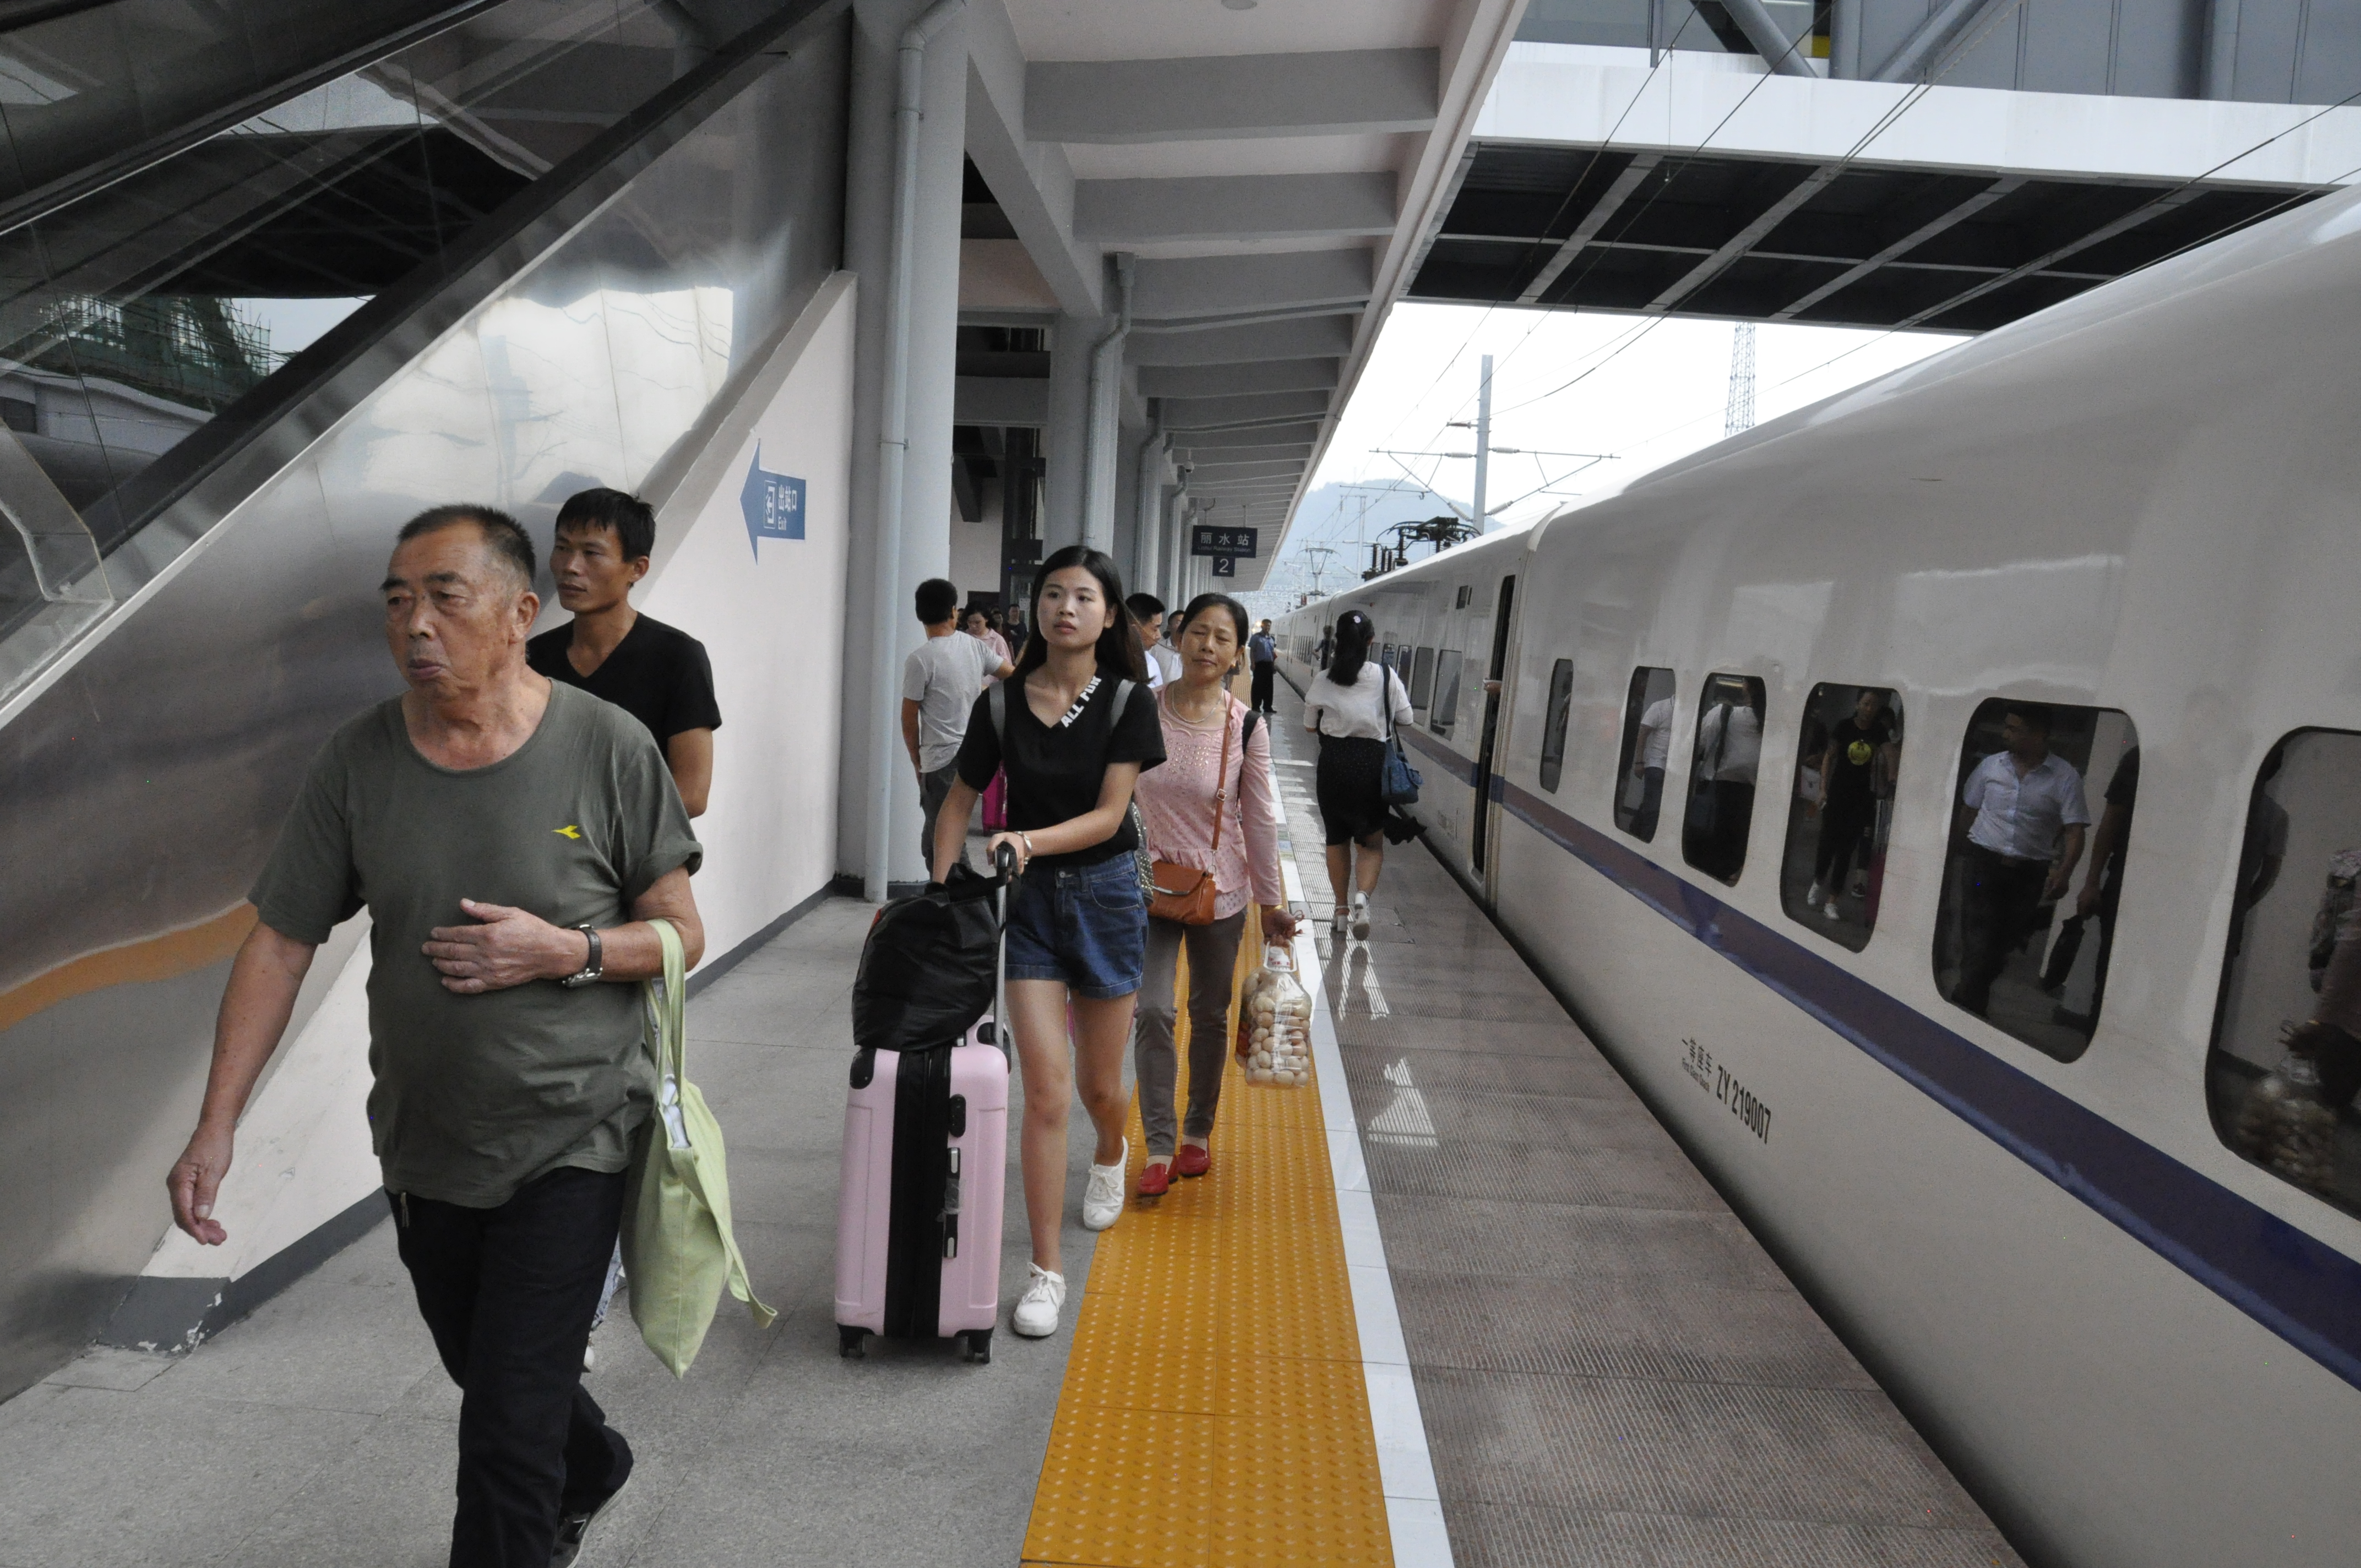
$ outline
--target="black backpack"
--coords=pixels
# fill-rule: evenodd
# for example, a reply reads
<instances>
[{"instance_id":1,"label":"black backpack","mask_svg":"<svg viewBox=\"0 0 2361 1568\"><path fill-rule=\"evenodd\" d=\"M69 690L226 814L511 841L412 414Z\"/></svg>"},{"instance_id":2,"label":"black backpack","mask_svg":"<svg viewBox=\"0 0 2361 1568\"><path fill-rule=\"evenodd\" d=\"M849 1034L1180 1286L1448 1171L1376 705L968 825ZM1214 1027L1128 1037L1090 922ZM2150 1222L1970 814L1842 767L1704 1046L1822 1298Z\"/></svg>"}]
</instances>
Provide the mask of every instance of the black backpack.
<instances>
[{"instance_id":1,"label":"black backpack","mask_svg":"<svg viewBox=\"0 0 2361 1568\"><path fill-rule=\"evenodd\" d=\"M910 1051L953 1045L993 1008L1000 933L993 895L998 883L962 866L953 868L950 883L887 903L875 916L865 942L851 995L852 1024L857 1048Z\"/></svg>"}]
</instances>

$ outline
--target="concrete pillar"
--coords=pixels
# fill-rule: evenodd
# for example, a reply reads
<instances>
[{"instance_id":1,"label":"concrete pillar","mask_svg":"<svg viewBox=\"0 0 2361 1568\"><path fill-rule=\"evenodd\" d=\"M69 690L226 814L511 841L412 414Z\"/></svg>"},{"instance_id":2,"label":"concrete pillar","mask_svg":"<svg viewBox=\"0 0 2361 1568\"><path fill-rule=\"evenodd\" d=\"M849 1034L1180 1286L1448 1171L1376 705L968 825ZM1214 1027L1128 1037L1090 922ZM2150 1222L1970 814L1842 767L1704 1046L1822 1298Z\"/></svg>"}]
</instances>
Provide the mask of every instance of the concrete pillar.
<instances>
[{"instance_id":1,"label":"concrete pillar","mask_svg":"<svg viewBox=\"0 0 2361 1568\"><path fill-rule=\"evenodd\" d=\"M1148 433L1145 426L1119 422L1113 445L1114 468L1109 552L1114 555L1129 593L1146 589L1146 575L1140 568L1139 544L1141 537L1138 499L1143 475L1144 446Z\"/></svg>"},{"instance_id":2,"label":"concrete pillar","mask_svg":"<svg viewBox=\"0 0 2361 1568\"><path fill-rule=\"evenodd\" d=\"M879 517L884 387L892 299L892 239L895 193L895 130L898 46L904 30L931 8L931 0L855 0L846 198L845 266L859 276L849 561L838 858L839 870L859 875L864 869L873 811L884 810L889 817L890 879L923 882L917 784L905 764L874 778L879 726L898 724L898 714L873 711L880 530L896 529L900 550L893 591L895 665L923 636L910 608L917 583L947 573L950 557L951 415L955 379L959 251L968 57L965 19L955 20L932 38L926 56L908 339L907 429L899 516Z\"/></svg>"},{"instance_id":3,"label":"concrete pillar","mask_svg":"<svg viewBox=\"0 0 2361 1568\"><path fill-rule=\"evenodd\" d=\"M1084 473L1089 422L1088 382L1091 348L1109 324L1102 318L1060 314L1052 325L1048 425L1045 430L1045 496L1041 534L1044 558L1059 550L1083 539Z\"/></svg>"}]
</instances>

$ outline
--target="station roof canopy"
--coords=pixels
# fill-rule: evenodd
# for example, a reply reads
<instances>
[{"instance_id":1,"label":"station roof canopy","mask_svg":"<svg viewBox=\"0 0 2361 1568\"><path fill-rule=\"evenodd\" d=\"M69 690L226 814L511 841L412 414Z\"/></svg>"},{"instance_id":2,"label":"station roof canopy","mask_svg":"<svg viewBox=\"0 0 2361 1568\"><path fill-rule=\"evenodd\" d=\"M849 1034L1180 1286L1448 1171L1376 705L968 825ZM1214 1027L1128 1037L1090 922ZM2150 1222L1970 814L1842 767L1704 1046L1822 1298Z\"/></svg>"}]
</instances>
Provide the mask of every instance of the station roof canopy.
<instances>
[{"instance_id":1,"label":"station roof canopy","mask_svg":"<svg viewBox=\"0 0 2361 1568\"><path fill-rule=\"evenodd\" d=\"M1016 323L1053 311L1089 318L1111 312L1106 258L1126 251L1137 258L1127 363L1138 398L1157 400L1178 461L1191 466L1191 494L1217 502L1211 521L1261 528L1268 545L1256 562L1240 562L1239 587L1257 587L1290 512L1370 350L1383 309L1407 286L1420 237L1433 232L1463 147L1523 9L1521 0L1241 0L1111 5L1060 0L970 0L968 152L998 213L962 241L962 319ZM976 399L1007 393L975 385Z\"/></svg>"}]
</instances>

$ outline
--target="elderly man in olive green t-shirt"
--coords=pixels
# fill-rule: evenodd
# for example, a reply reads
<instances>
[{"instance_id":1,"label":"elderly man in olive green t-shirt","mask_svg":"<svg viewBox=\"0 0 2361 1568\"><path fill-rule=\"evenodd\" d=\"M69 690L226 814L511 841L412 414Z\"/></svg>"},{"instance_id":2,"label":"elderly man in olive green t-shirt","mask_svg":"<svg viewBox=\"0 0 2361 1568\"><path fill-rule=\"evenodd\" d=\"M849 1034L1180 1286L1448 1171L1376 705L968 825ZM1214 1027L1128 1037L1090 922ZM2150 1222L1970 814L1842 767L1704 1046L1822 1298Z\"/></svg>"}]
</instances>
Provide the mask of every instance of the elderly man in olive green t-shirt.
<instances>
[{"instance_id":1,"label":"elderly man in olive green t-shirt","mask_svg":"<svg viewBox=\"0 0 2361 1568\"><path fill-rule=\"evenodd\" d=\"M231 1158L236 1121L286 1025L303 973L332 927L365 908L371 914L369 1126L415 1294L446 1369L463 1389L453 1565L570 1563L592 1519L629 1477L631 1452L579 1384L585 1346L620 1221L626 1165L653 1094L636 982L662 970L654 917L675 923L695 964L704 942L689 881L702 855L663 758L644 727L620 709L531 672L523 646L538 609L531 541L511 519L489 508L448 507L423 513L402 529L383 587L387 639L410 690L348 720L320 751L252 896L260 916L235 961L217 1025L212 1069L196 1133L168 1180L176 1223L203 1245L225 1239L211 1208Z\"/></svg>"}]
</instances>

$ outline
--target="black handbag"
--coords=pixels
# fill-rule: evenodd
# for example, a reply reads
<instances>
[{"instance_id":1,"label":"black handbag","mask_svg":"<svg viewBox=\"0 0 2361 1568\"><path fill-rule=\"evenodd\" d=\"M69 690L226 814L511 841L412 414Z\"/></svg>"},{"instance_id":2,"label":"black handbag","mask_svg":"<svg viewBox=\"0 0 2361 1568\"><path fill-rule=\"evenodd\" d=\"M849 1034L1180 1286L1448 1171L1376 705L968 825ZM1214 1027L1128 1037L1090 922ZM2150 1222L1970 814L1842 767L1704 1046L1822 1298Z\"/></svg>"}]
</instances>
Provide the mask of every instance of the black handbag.
<instances>
[{"instance_id":1,"label":"black handbag","mask_svg":"<svg viewBox=\"0 0 2361 1568\"><path fill-rule=\"evenodd\" d=\"M854 1039L859 1048L911 1051L954 1044L993 1007L1000 927L992 894L1000 884L961 864L952 867L950 882L886 904L875 916L863 947L851 998Z\"/></svg>"}]
</instances>

